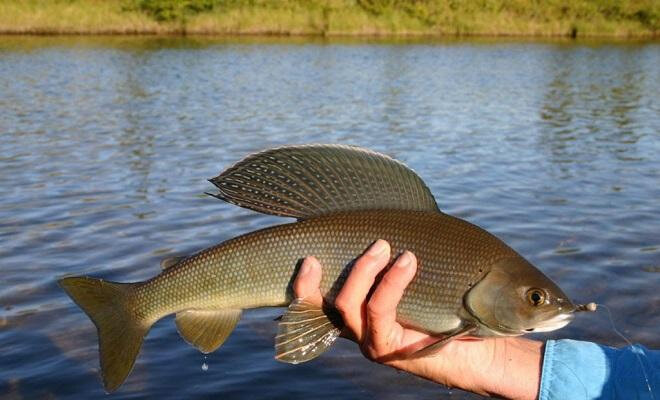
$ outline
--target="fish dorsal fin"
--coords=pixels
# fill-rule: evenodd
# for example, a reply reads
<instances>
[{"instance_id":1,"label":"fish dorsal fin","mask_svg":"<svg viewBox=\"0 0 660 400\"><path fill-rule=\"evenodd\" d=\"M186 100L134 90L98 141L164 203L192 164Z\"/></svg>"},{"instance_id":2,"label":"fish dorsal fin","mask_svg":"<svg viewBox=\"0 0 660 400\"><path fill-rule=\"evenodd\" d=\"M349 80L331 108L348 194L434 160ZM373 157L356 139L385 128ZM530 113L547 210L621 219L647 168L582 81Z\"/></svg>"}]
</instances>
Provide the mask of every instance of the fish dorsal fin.
<instances>
[{"instance_id":1,"label":"fish dorsal fin","mask_svg":"<svg viewBox=\"0 0 660 400\"><path fill-rule=\"evenodd\" d=\"M334 312L320 308L302 299L297 299L292 302L287 311L282 317L278 325L278 333L275 340L275 358L279 361L295 364L311 360L326 351L334 342L340 333L343 323L339 315Z\"/></svg>"},{"instance_id":2,"label":"fish dorsal fin","mask_svg":"<svg viewBox=\"0 0 660 400\"><path fill-rule=\"evenodd\" d=\"M335 212L382 209L395 209L425 211L439 211L433 195L418 175L404 164L385 155L361 148L338 145L302 145L267 150L249 156L210 180L219 190L219 194L210 195L242 207L269 214L303 219Z\"/></svg>"},{"instance_id":3,"label":"fish dorsal fin","mask_svg":"<svg viewBox=\"0 0 660 400\"><path fill-rule=\"evenodd\" d=\"M208 353L212 352L221 346L233 330L240 318L242 309L224 309L222 310L188 310L180 312L176 314L176 322L177 328L181 336L189 343L204 353Z\"/></svg>"},{"instance_id":4,"label":"fish dorsal fin","mask_svg":"<svg viewBox=\"0 0 660 400\"><path fill-rule=\"evenodd\" d=\"M161 268L165 270L177 264L186 258L185 256L172 256L174 257L169 257L162 260L160 264Z\"/></svg>"}]
</instances>

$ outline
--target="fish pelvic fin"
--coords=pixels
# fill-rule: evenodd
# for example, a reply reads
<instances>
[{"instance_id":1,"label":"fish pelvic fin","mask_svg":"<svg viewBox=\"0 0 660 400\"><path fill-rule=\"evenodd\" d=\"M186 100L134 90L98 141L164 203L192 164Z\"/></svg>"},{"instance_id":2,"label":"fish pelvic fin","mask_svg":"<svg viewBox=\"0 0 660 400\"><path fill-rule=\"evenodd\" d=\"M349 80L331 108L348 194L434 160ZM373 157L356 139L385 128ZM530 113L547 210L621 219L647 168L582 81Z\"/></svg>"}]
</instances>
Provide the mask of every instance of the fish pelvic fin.
<instances>
[{"instance_id":1,"label":"fish pelvic fin","mask_svg":"<svg viewBox=\"0 0 660 400\"><path fill-rule=\"evenodd\" d=\"M455 332L441 338L440 340L421 349L412 354L409 358L415 359L416 358L421 358L437 354L439 350L452 340L462 337L467 336L472 333L476 330L476 326L472 324L468 324Z\"/></svg>"},{"instance_id":2,"label":"fish pelvic fin","mask_svg":"<svg viewBox=\"0 0 660 400\"><path fill-rule=\"evenodd\" d=\"M124 283L116 283L89 277L68 277L59 280L58 283L80 308L86 313L96 326L99 340L99 349L101 370L104 387L107 392L113 392L122 384L132 369L144 338L153 323L144 319L140 319L139 314L135 312L132 300L132 287L136 284Z\"/></svg>"},{"instance_id":3,"label":"fish pelvic fin","mask_svg":"<svg viewBox=\"0 0 660 400\"><path fill-rule=\"evenodd\" d=\"M343 324L341 318L336 311L321 308L302 299L296 299L290 305L287 311L282 317L278 325L278 333L275 340L275 357L278 361L295 364L313 359L327 350L334 342L339 335Z\"/></svg>"},{"instance_id":4,"label":"fish pelvic fin","mask_svg":"<svg viewBox=\"0 0 660 400\"><path fill-rule=\"evenodd\" d=\"M241 316L242 310L238 309L223 309L221 310L188 310L180 312L176 314L176 322L177 328L181 336L189 343L205 354L214 351L222 345L234 329Z\"/></svg>"},{"instance_id":5,"label":"fish pelvic fin","mask_svg":"<svg viewBox=\"0 0 660 400\"><path fill-rule=\"evenodd\" d=\"M239 206L267 214L307 219L337 212L383 209L392 210L439 211L433 195L419 176L404 164L385 155L362 148L338 145L315 144L275 148L251 155L210 180L220 191L212 196Z\"/></svg>"}]
</instances>

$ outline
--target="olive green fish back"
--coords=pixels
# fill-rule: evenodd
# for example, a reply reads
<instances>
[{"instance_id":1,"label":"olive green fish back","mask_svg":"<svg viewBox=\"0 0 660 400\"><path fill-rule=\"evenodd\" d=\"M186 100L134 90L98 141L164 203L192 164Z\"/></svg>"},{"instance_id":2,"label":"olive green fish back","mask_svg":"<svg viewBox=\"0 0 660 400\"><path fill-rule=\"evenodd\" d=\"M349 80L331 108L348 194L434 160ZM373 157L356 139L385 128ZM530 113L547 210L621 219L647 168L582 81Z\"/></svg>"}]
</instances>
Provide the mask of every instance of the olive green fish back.
<instances>
[{"instance_id":1,"label":"olive green fish back","mask_svg":"<svg viewBox=\"0 0 660 400\"><path fill-rule=\"evenodd\" d=\"M304 219L340 211L385 210L439 211L433 195L418 175L404 164L385 155L357 147L318 144L285 147L268 150L249 156L210 180L219 190L219 194L211 195L236 205L263 213Z\"/></svg>"}]
</instances>

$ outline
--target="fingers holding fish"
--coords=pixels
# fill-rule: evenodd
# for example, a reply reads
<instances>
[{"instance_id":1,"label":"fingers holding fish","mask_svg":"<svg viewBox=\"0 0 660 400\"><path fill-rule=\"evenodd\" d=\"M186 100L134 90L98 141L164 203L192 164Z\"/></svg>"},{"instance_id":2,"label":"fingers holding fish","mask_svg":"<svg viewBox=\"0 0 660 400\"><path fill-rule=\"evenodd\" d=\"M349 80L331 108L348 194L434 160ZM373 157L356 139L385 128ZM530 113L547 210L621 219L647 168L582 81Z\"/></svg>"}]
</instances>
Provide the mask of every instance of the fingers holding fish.
<instances>
[{"instance_id":1,"label":"fingers holding fish","mask_svg":"<svg viewBox=\"0 0 660 400\"><path fill-rule=\"evenodd\" d=\"M377 361L392 355L402 348L402 340L404 336L404 328L396 322L396 309L406 287L415 275L417 264L415 256L410 251L406 251L397 258L392 266L385 274L376 287L366 306L366 328L364 341L362 345L363 352L370 358Z\"/></svg>"},{"instance_id":2,"label":"fingers holding fish","mask_svg":"<svg viewBox=\"0 0 660 400\"><path fill-rule=\"evenodd\" d=\"M377 286L368 303L367 308L367 323L370 325L378 325L382 323L390 324L394 322L396 317L396 309L405 289L414 276L417 268L417 260L413 253L409 251L404 251L396 260L392 266L385 274Z\"/></svg>"},{"instance_id":3,"label":"fingers holding fish","mask_svg":"<svg viewBox=\"0 0 660 400\"><path fill-rule=\"evenodd\" d=\"M322 275L322 269L320 263L314 256L304 258L293 285L294 293L296 298L303 299L315 305L321 306L323 299L319 288L320 286Z\"/></svg>"},{"instance_id":4,"label":"fingers holding fish","mask_svg":"<svg viewBox=\"0 0 660 400\"><path fill-rule=\"evenodd\" d=\"M417 264L416 257L410 251L404 251L397 259L378 284L366 307L367 330L366 334L369 347L375 351L374 357L382 356L384 350L386 354L390 353L393 347L399 347L403 329L396 321L396 310L406 288L415 275Z\"/></svg>"},{"instance_id":5,"label":"fingers holding fish","mask_svg":"<svg viewBox=\"0 0 660 400\"><path fill-rule=\"evenodd\" d=\"M347 330L347 334L360 343L363 337L364 327L366 323L366 299L374 283L377 276L388 264L390 257L390 246L388 242L380 239L371 245L364 255L358 258L345 283L335 300L335 306L341 315Z\"/></svg>"},{"instance_id":6,"label":"fingers holding fish","mask_svg":"<svg viewBox=\"0 0 660 400\"><path fill-rule=\"evenodd\" d=\"M355 304L361 304L361 312L359 321L350 320L351 326L360 326L361 334L352 338L359 344L364 355L371 360L388 364L400 368L395 362L438 340L424 333L405 328L396 321L398 305L402 298L406 288L416 274L417 268L417 259L413 253L405 250L396 260L377 284L373 285L374 279L368 280L373 286L359 293L351 292L352 288L345 285L340 291ZM382 259L370 266L375 276L388 265L390 259ZM349 280L360 276L358 271L354 269L349 276ZM369 292L373 293L367 300ZM362 256L357 262L362 262Z\"/></svg>"}]
</instances>

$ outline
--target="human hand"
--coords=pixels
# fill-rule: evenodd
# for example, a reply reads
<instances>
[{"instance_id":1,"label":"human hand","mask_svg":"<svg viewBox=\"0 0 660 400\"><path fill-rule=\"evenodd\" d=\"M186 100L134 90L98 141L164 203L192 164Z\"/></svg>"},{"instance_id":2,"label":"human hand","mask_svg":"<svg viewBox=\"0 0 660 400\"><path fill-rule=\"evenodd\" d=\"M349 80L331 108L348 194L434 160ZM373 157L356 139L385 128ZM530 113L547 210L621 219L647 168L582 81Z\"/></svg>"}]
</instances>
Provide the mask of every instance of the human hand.
<instances>
[{"instance_id":1,"label":"human hand","mask_svg":"<svg viewBox=\"0 0 660 400\"><path fill-rule=\"evenodd\" d=\"M386 241L378 240L357 260L344 285L334 301L334 305L341 315L345 324L343 335L357 342L367 358L451 387L455 387L485 395L497 395L509 398L532 399L537 398L540 377L542 342L518 338L491 338L480 340L455 339L443 346L435 355L422 358L411 358L410 354L435 342L438 338L403 326L396 321L396 309L406 287L414 277L417 267L417 260L409 250L400 255L373 290L373 294L369 297L377 275L388 265L390 258L390 246ZM321 306L323 298L319 288L322 273L320 263L313 257L307 257L293 285L295 296Z\"/></svg>"}]
</instances>

